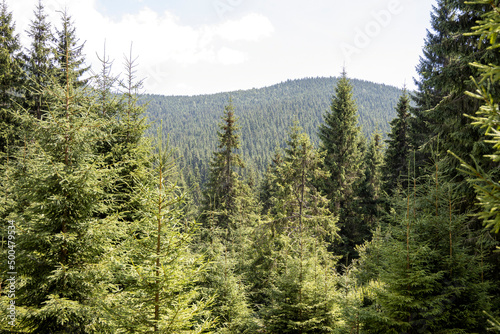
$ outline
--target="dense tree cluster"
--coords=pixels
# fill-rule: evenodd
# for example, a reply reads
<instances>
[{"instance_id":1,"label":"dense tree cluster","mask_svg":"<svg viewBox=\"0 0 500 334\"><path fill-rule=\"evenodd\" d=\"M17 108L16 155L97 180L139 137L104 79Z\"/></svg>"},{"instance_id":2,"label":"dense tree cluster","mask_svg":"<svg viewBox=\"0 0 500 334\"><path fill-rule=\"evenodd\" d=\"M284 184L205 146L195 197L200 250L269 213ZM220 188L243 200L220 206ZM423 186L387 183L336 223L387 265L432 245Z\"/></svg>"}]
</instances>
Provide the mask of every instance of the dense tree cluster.
<instances>
[{"instance_id":1,"label":"dense tree cluster","mask_svg":"<svg viewBox=\"0 0 500 334\"><path fill-rule=\"evenodd\" d=\"M500 58L499 53L500 13L497 0L460 1L439 0L431 14L432 24L418 68L417 91L411 92L349 79L344 68L339 78L291 81L259 90L193 97L152 97L149 109L144 102L132 52L125 62L123 81L113 74L105 50L101 58L101 70L91 77L70 14L63 10L59 27L53 30L40 0L28 33L32 44L23 51L5 0L0 7L0 220L0 331L22 333L483 333L500 329L499 258L500 203L498 196ZM154 130L147 127L146 120L167 119Z\"/></svg>"}]
</instances>

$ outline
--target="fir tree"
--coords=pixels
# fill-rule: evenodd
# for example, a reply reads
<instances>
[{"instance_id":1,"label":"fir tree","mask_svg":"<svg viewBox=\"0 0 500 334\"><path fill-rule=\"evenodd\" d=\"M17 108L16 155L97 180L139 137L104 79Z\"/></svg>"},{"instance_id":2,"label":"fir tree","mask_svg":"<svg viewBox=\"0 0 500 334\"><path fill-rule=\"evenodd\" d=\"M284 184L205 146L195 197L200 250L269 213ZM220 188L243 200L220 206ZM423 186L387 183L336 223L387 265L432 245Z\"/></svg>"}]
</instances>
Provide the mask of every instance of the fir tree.
<instances>
[{"instance_id":1,"label":"fir tree","mask_svg":"<svg viewBox=\"0 0 500 334\"><path fill-rule=\"evenodd\" d=\"M234 114L234 108L231 98L225 109L222 123L220 125L218 151L214 152L212 161L210 165L209 178L204 193L202 217L203 225L200 237L199 252L210 254L213 259L213 264L204 276L201 286L206 296L216 294L216 300L210 308L211 312L220 319L216 329L216 333L231 333L252 331L251 312L247 300L246 288L244 284L241 269L244 265L247 250L246 239L251 229L251 225L255 219L254 214L258 206L249 185L241 179L238 169L243 168L244 164L238 152L240 144L239 140L237 120Z\"/></svg>"},{"instance_id":2,"label":"fir tree","mask_svg":"<svg viewBox=\"0 0 500 334\"><path fill-rule=\"evenodd\" d=\"M483 310L489 308L487 293L488 283L481 280L481 257L478 245L470 241L476 239L473 232L467 229L468 215L460 212L457 208L462 198L453 184L447 181L440 169L447 164L437 160L424 176L405 193L405 197L394 197L393 208L387 219L388 225L382 225L382 230L363 251L358 266L373 271L358 274L363 283L371 285L372 294L360 309L362 316L363 330L372 333L397 333L482 332L486 331Z\"/></svg>"},{"instance_id":3,"label":"fir tree","mask_svg":"<svg viewBox=\"0 0 500 334\"><path fill-rule=\"evenodd\" d=\"M355 192L354 187L355 183L361 176L361 169L362 157L359 150L360 136L360 127L358 126L357 111L357 107L352 95L352 87L344 69L335 89L335 94L332 99L331 110L324 114L324 123L320 125L319 132L319 136L322 145L321 148L326 152L325 161L325 165L330 173L330 177L325 188L330 190L328 191L335 213L340 213L342 209L346 208L353 197Z\"/></svg>"},{"instance_id":4,"label":"fir tree","mask_svg":"<svg viewBox=\"0 0 500 334\"><path fill-rule=\"evenodd\" d=\"M362 213L362 218L365 223L364 229L366 227L365 235L370 235L370 230L375 228L377 219L381 216L382 192L382 187L383 183L382 176L382 169L384 164L383 157L384 159L383 153L382 136L378 131L373 134L364 158L364 164L365 168L363 180L357 191L358 193L358 211Z\"/></svg>"},{"instance_id":5,"label":"fir tree","mask_svg":"<svg viewBox=\"0 0 500 334\"><path fill-rule=\"evenodd\" d=\"M498 125L497 127L498 117L497 113L498 107L497 86L494 84L499 81L498 73L500 68L500 60L495 63L491 63L487 65L478 62L471 64L480 70L481 74L479 80L475 80L477 90L473 93L469 92L468 95L481 101L483 104L476 113L476 117L470 116L474 121L473 125L477 127L486 128L486 135L493 139L484 141L494 147L495 151L487 157L497 164L499 160L498 147L499 149ZM478 200L483 209L480 215L487 227L497 233L500 231L500 216L497 211L498 205L497 195L500 191L500 188L495 180L494 169L490 170L484 170L479 166L473 166L460 157L462 165L462 169L466 174L470 175L469 182L473 184L476 190ZM474 3L483 4L490 4L493 9L487 12L471 34L479 35L485 39L489 39L492 44L487 48L492 50L497 48L500 44L496 39L496 34L500 29L500 16L498 12L498 7L489 1L477 1ZM451 150L456 157L455 150Z\"/></svg>"},{"instance_id":6,"label":"fir tree","mask_svg":"<svg viewBox=\"0 0 500 334\"><path fill-rule=\"evenodd\" d=\"M464 93L473 90L473 82L469 79L478 75L477 69L470 64L476 61L498 62L498 53L489 50L485 47L486 41L468 34L488 6L456 0L439 0L431 15L432 30L428 31L423 55L417 68L419 75L416 82L418 88L414 98L416 106L412 110L413 116L410 126L410 140L412 147L420 150L416 152L417 170L425 166L431 155L430 147L436 147L435 142L440 141L439 149L442 154L452 150L470 163L469 156L474 157L479 164L487 168L492 167L491 162L483 156L491 153L489 147L484 142L484 131L472 125L470 120L466 115L472 115L479 107L478 101ZM457 171L450 174L462 187L468 198L463 204L463 211L474 207L474 192ZM455 160L450 160L450 168L455 170L459 163Z\"/></svg>"}]
</instances>

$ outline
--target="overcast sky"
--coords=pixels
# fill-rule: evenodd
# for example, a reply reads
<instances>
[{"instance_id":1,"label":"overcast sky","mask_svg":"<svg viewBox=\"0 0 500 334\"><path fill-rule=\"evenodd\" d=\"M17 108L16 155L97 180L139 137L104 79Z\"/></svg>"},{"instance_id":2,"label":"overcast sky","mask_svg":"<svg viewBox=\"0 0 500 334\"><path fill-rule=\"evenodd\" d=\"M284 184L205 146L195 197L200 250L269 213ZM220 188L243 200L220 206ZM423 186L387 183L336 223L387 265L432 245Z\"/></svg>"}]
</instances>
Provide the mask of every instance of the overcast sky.
<instances>
[{"instance_id":1,"label":"overcast sky","mask_svg":"<svg viewBox=\"0 0 500 334\"><path fill-rule=\"evenodd\" d=\"M117 74L122 72L123 56L128 54L132 43L134 56L138 57L137 75L144 79L144 93L170 95L192 95L264 87L290 79L321 76L338 76L344 64L349 77L367 80L402 87L405 83L410 89L414 88L413 79L430 20L430 13L435 0L226 0L45 0L43 3L54 27L60 27L60 15L56 12L66 7L75 24L77 36L85 43L84 51L88 63L98 70L99 66L96 53L102 54L105 42L107 53L114 61L113 69ZM33 17L33 11L38 0L6 0L13 14L17 30L26 46L28 42L25 31Z\"/></svg>"}]
</instances>

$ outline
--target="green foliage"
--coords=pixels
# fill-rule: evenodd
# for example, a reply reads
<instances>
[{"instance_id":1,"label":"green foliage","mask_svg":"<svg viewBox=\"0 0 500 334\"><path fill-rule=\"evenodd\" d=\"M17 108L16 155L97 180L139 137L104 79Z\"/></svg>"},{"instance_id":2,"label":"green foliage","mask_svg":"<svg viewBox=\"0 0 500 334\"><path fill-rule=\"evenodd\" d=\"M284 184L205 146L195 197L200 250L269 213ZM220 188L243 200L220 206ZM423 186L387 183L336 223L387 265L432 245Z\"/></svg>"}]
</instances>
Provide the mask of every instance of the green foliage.
<instances>
[{"instance_id":1,"label":"green foliage","mask_svg":"<svg viewBox=\"0 0 500 334\"><path fill-rule=\"evenodd\" d=\"M386 141L387 145L384 158L384 189L388 194L392 194L397 188L402 189L406 189L407 185L405 182L408 178L407 169L409 154L411 148L409 135L410 113L410 98L405 88L396 106L396 117L390 122L391 130Z\"/></svg>"},{"instance_id":2,"label":"green foliage","mask_svg":"<svg viewBox=\"0 0 500 334\"><path fill-rule=\"evenodd\" d=\"M201 96L138 96L143 83L136 78L136 63L131 54L125 61L125 76L121 82L112 72L113 62L103 52L100 71L91 78L70 15L64 11L54 39L40 0L28 32L32 41L24 57L4 0L0 8L0 214L3 227L9 218L16 223L18 275L16 298L17 327L6 326L8 297L0 290L0 331L35 333L447 333L481 333L498 328L498 254L493 252L500 230L498 169L500 141L498 102L500 13L497 0L438 0L432 15L432 25L419 66L413 107L407 91L347 78L345 70L340 78L312 78L289 81L265 88ZM155 148L146 137L145 113L152 122L164 119ZM384 158L383 137L375 125L386 133L390 129ZM463 160L442 158L450 148ZM5 287L6 265L1 261L1 286ZM473 210L474 187L481 209ZM0 255L5 257L7 246L1 241ZM476 212L488 228L481 230ZM463 175L454 168L461 162ZM347 265L338 264L342 255Z\"/></svg>"},{"instance_id":3,"label":"green foliage","mask_svg":"<svg viewBox=\"0 0 500 334\"><path fill-rule=\"evenodd\" d=\"M236 211L236 198L239 194L240 182L238 173L238 169L245 167L237 151L240 145L239 142L238 128L234 114L234 107L230 99L229 105L225 107L223 120L220 126L221 131L217 132L219 139L218 151L214 152L214 156L210 166L209 180L207 184L207 189L205 193L205 210L210 211L226 211L225 221L219 223L223 227L228 227L227 215L233 215Z\"/></svg>"},{"instance_id":4,"label":"green foliage","mask_svg":"<svg viewBox=\"0 0 500 334\"><path fill-rule=\"evenodd\" d=\"M270 304L263 311L265 333L332 333L339 317L339 293L335 290L336 278L328 264L321 261L321 257L312 252L307 252L301 257L290 249L293 240L285 241L285 246L289 252L279 263L280 271L276 273L269 291Z\"/></svg>"},{"instance_id":5,"label":"green foliage","mask_svg":"<svg viewBox=\"0 0 500 334\"><path fill-rule=\"evenodd\" d=\"M116 333L202 333L212 324L206 318L205 310L208 300L199 300L199 292L195 285L205 269L206 263L203 257L192 253L190 247L197 225L183 219L183 205L184 197L177 185L173 174L175 169L172 150L165 146L160 137L146 183L138 183L134 195L142 204L143 212L136 212L133 221L126 225L126 233L123 240L116 249L110 260L120 284L116 292L108 302L107 308L116 326Z\"/></svg>"},{"instance_id":6,"label":"green foliage","mask_svg":"<svg viewBox=\"0 0 500 334\"><path fill-rule=\"evenodd\" d=\"M384 163L382 136L379 132L374 132L370 141L364 157L364 174L362 182L359 185L357 191L357 197L355 204L357 208L356 210L359 217L363 221L364 225L359 224L358 228L365 228L364 235L371 235L371 230L375 228L378 220L382 213L383 195L382 184L383 186L383 177L382 170Z\"/></svg>"},{"instance_id":7,"label":"green foliage","mask_svg":"<svg viewBox=\"0 0 500 334\"><path fill-rule=\"evenodd\" d=\"M472 65L478 68L481 74L480 81L474 80L477 88L476 93L468 93L468 95L479 100L483 103L477 112L475 117L470 117L474 120L473 125L486 129L486 134L490 139L484 141L492 146L494 150L488 157L492 161L497 164L500 159L500 146L498 106L499 102L496 85L500 78L500 62L493 63L486 65L475 62ZM500 216L498 213L499 205L498 194L500 194L500 186L496 180L495 169L485 171L476 163L474 166L466 162L463 158L458 158L461 162L462 166L461 170L470 176L469 181L473 184L476 191L479 202L483 209L478 215L485 223L487 227L497 233L500 231ZM478 22L479 26L475 27L474 35L479 35L483 38L489 40L491 44L487 49L494 50L500 47L500 43L497 40L497 35L500 30L500 15L497 5L492 1L478 1L473 3L488 4L493 8L483 16L482 20Z\"/></svg>"},{"instance_id":8,"label":"green foliage","mask_svg":"<svg viewBox=\"0 0 500 334\"><path fill-rule=\"evenodd\" d=\"M50 44L52 40L51 26L47 19L44 7L40 0L34 12L35 18L31 23L28 34L31 39L31 43L30 48L25 56L25 69L27 77L25 88L25 100L27 107L35 117L42 118L42 110L46 110L45 102L42 98L42 92L44 88L48 86L51 82L50 78L55 75L54 66L54 57L52 48Z\"/></svg>"},{"instance_id":9,"label":"green foliage","mask_svg":"<svg viewBox=\"0 0 500 334\"><path fill-rule=\"evenodd\" d=\"M16 212L10 216L19 224L20 271L25 277L19 291L19 304L29 309L25 321L34 333L65 332L84 333L107 332L110 326L104 320L103 310L96 305L107 293L107 271L100 264L101 256L108 250L113 222L107 219L101 220L94 218L108 211L110 203L106 199L103 189L114 175L104 164L102 158L94 153L93 147L104 134L105 125L92 111L93 101L84 87L76 89L69 80L64 86L54 82L43 90L43 97L51 101L45 117L41 119L34 119L28 111L24 111L25 143L18 151L15 162L11 166L15 171Z\"/></svg>"},{"instance_id":10,"label":"green foliage","mask_svg":"<svg viewBox=\"0 0 500 334\"><path fill-rule=\"evenodd\" d=\"M3 154L11 154L9 150L19 144L19 131L20 125L15 116L12 108L20 101L19 97L22 93L25 76L22 69L23 65L19 36L14 33L15 25L12 18L12 14L9 11L5 0L3 0L0 6L0 152ZM6 156L3 156L1 161L3 162Z\"/></svg>"},{"instance_id":11,"label":"green foliage","mask_svg":"<svg viewBox=\"0 0 500 334\"><path fill-rule=\"evenodd\" d=\"M265 287L267 303L262 310L265 333L327 333L333 330L335 319L335 277L332 271L332 257L326 250L326 239L336 236L335 219L328 209L328 200L320 194L315 185L318 179L327 177L328 173L321 169L323 157L312 145L307 135L302 132L296 124L289 132L289 139L281 160L276 164L268 175L269 181L269 201L271 205L269 212L271 223L264 228L269 229L267 242L268 252L261 261L268 264L263 267L270 271L260 277L266 282L260 283Z\"/></svg>"},{"instance_id":12,"label":"green foliage","mask_svg":"<svg viewBox=\"0 0 500 334\"><path fill-rule=\"evenodd\" d=\"M204 244L200 250L212 260L209 266L200 279L200 287L202 296L213 297L213 302L209 305L210 315L216 319L215 333L251 333L255 332L255 324L253 318L254 315L249 303L247 290L242 272L241 273L242 257L246 256L244 249L247 248L244 244L239 242L235 234L241 230L232 232L232 239L228 241L229 238L218 238L215 231L209 243Z\"/></svg>"},{"instance_id":13,"label":"green foliage","mask_svg":"<svg viewBox=\"0 0 500 334\"><path fill-rule=\"evenodd\" d=\"M325 152L324 167L330 174L329 178L322 183L322 191L327 194L331 204L330 209L339 216L340 234L343 244L334 246L337 254L342 254L348 262L354 255L354 249L355 245L362 243L368 236L364 222L356 216L355 202L358 188L363 178L363 160L365 140L361 135L361 129L358 124L357 106L352 93L353 87L344 71L335 88L335 94L331 101L330 111L326 112L324 116L325 122L320 125L318 134L321 141L321 150Z\"/></svg>"},{"instance_id":14,"label":"green foliage","mask_svg":"<svg viewBox=\"0 0 500 334\"><path fill-rule=\"evenodd\" d=\"M394 206L387 220L388 225L382 225L382 231L377 232L369 247L363 249L358 269L360 284L371 285L374 295L364 303L362 315L363 329L370 333L383 333L418 332L426 333L485 332L484 316L481 310L488 309L487 282L481 280L484 270L479 244L471 244L471 240L477 240L473 232L466 229L470 219L467 214L458 212L459 203L463 200L452 183L442 181L446 179L440 171L446 163L437 161L419 181L415 188L408 189L405 198L401 196L394 197Z\"/></svg>"},{"instance_id":15,"label":"green foliage","mask_svg":"<svg viewBox=\"0 0 500 334\"><path fill-rule=\"evenodd\" d=\"M489 7L484 4L455 0L440 0L434 8L431 18L432 29L428 31L423 56L417 68L420 77L416 81L418 88L414 98L416 106L412 111L415 117L411 119L410 138L413 148L422 150L417 153L417 168L424 167L431 155L431 147L436 148L436 142L440 141L439 150L442 155L450 149L471 165L475 159L483 168L494 168L494 164L484 156L491 153L491 149L484 142L485 136L483 130L472 125L470 119L465 115L473 115L479 107L479 101L467 95L465 91L471 91L475 88L471 77L477 77L479 69L471 64L475 62L487 63L499 61L499 54L493 50L487 50L486 39L469 33ZM463 204L465 210L473 208L475 197L473 188L464 179L464 175L456 171L459 163L455 158L450 161L450 177L454 178L461 186L468 199Z\"/></svg>"},{"instance_id":16,"label":"green foliage","mask_svg":"<svg viewBox=\"0 0 500 334\"><path fill-rule=\"evenodd\" d=\"M88 80L82 77L89 69L91 67L84 67L85 60L82 52L84 44L79 44L79 40L76 34L76 30L71 18L66 9L61 14L61 25L60 30L56 29L55 39L54 41L56 45L54 50L55 56L55 65L58 70L56 76L60 84L64 85L69 82L78 87L84 86Z\"/></svg>"},{"instance_id":17,"label":"green foliage","mask_svg":"<svg viewBox=\"0 0 500 334\"><path fill-rule=\"evenodd\" d=\"M326 152L325 161L325 166L330 173L330 177L324 188L329 189L328 193L336 213L340 213L340 210L346 208L352 200L355 192L354 187L357 181L361 176L361 172L362 157L359 146L361 140L360 136L361 130L358 124L357 106L352 94L352 86L344 70L341 78L335 88L335 94L332 99L330 110L324 114L325 122L319 126L319 137L321 141L321 148Z\"/></svg>"}]
</instances>

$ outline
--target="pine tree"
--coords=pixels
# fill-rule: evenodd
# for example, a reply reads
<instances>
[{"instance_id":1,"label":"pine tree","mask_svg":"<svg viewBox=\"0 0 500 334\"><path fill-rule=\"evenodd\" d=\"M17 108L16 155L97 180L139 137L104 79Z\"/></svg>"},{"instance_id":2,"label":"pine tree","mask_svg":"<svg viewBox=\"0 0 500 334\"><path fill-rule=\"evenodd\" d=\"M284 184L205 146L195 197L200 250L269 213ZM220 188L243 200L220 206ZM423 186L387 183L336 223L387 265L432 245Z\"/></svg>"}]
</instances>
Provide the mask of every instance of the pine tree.
<instances>
[{"instance_id":1,"label":"pine tree","mask_svg":"<svg viewBox=\"0 0 500 334\"><path fill-rule=\"evenodd\" d=\"M393 194L395 189L406 189L407 171L408 161L410 149L409 129L410 117L410 99L406 89L404 89L396 107L396 117L390 122L391 130L386 141L387 145L384 158L384 190L389 194Z\"/></svg>"},{"instance_id":2,"label":"pine tree","mask_svg":"<svg viewBox=\"0 0 500 334\"><path fill-rule=\"evenodd\" d=\"M25 100L27 107L35 117L40 119L47 108L42 98L42 92L45 87L51 83L50 78L55 75L54 66L54 59L53 50L50 44L53 38L50 24L47 20L47 14L41 0L39 0L38 4L34 12L35 18L31 23L28 34L31 39L31 46L26 53L25 70L27 75Z\"/></svg>"},{"instance_id":3,"label":"pine tree","mask_svg":"<svg viewBox=\"0 0 500 334\"><path fill-rule=\"evenodd\" d=\"M345 256L347 261L355 255L354 246L363 242L367 235L357 232L366 229L358 225L362 224L361 220L355 218L354 205L357 188L363 176L363 147L364 143L358 123L356 103L352 95L352 87L344 69L335 89L335 94L332 99L331 110L324 115L324 123L319 126L319 136L321 143L321 148L325 153L324 164L330 175L323 186L323 190L327 194L331 204L331 211L339 216L340 235L342 239L342 245L335 246L337 254Z\"/></svg>"}]
</instances>

